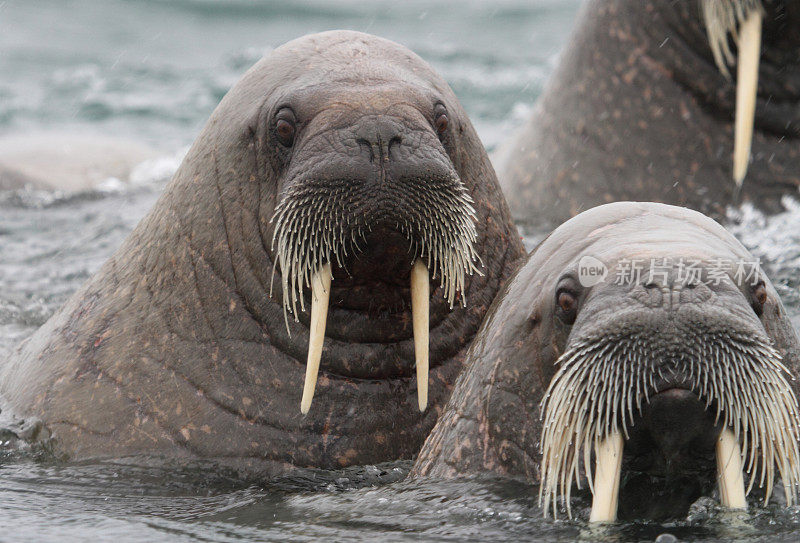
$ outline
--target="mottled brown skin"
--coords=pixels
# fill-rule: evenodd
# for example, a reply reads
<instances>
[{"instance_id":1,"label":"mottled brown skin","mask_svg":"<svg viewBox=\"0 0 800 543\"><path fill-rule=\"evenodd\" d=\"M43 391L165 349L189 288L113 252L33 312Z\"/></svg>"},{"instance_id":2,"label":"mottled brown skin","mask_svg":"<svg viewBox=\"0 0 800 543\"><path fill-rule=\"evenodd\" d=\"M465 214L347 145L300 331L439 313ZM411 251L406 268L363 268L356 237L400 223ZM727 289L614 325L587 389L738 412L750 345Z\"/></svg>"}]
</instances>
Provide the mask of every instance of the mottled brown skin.
<instances>
[{"instance_id":1,"label":"mottled brown skin","mask_svg":"<svg viewBox=\"0 0 800 543\"><path fill-rule=\"evenodd\" d=\"M467 355L466 369L459 377L443 413L422 448L412 471L412 476L451 477L484 472L522 478L534 484L540 483L540 440L542 429L540 402L557 368L555 363L573 339L588 328L600 328L603 334L613 334L624 318L636 314L636 323L656 329L660 323L683 322L691 332L699 329L679 313L695 306L704 316L700 322L724 324L726 318L736 319L738 327L768 336L795 377L800 369L800 343L770 280L762 276L768 297L760 317L753 311L751 282L737 287L729 277L721 287L672 288L681 295L674 312L654 303L650 309L626 306L629 294L647 300L654 291L645 285L618 287L604 283L580 292L577 318L571 326L561 320L556 294L565 277L572 277L583 254L596 257L608 264L623 258L679 257L712 260L716 258L752 261L752 256L729 232L707 217L688 209L653 203L618 202L591 209L560 226L533 251L496 300ZM692 417L670 421L680 429L679 435L666 436L684 440L673 478L679 477L684 463L698 462L700 475L690 477L707 485L692 492L708 491L714 486L713 441L719 431L701 410ZM645 485L645 491L629 483L620 490L620 512L651 517L667 513L666 503L685 508L697 497L669 494L684 490L671 488L662 495L665 504L653 503L654 487ZM638 418L630 434L639 444L639 458L651 453L645 433L667 434L668 428L655 428L652 419ZM638 458L631 458L632 441L626 445L623 472ZM679 344L688 343L692 333L681 333L675 339ZM652 401L644 416L657 415ZM694 406L684 405L681 417ZM792 382L796 396L800 391L797 382ZM661 418L670 418L674 405Z\"/></svg>"},{"instance_id":2,"label":"mottled brown skin","mask_svg":"<svg viewBox=\"0 0 800 543\"><path fill-rule=\"evenodd\" d=\"M726 206L748 200L767 212L782 211L781 196L796 195L800 184L800 3L777 0L766 2L751 162L739 198L735 196L732 167L735 78L727 80L715 65L697 1L661 0L591 0L584 7L558 67L524 128L500 149L494 163L515 220L555 225L595 205L622 200L654 201L690 207L718 218L724 215Z\"/></svg>"},{"instance_id":3,"label":"mottled brown skin","mask_svg":"<svg viewBox=\"0 0 800 543\"><path fill-rule=\"evenodd\" d=\"M55 436L56 451L75 459L145 454L210 459L271 475L296 467L331 468L412 457L435 422L463 362L465 352L501 284L524 253L484 148L450 88L424 61L398 44L356 32L330 32L301 38L280 47L249 70L220 103L159 201L110 260L0 368L0 394L21 416L38 416ZM301 416L300 403L308 341L308 310L284 324L279 270L273 270L273 215L283 187L299 179L293 172L328 166L335 153L337 172L372 172L390 186L405 166L424 167L428 159L455 170L475 201L478 237L476 247L485 266L482 274L469 277L465 287L467 306L448 307L436 280L431 284L430 401L424 414L417 407L409 290L410 255L394 236L370 238L358 258L350 256L352 278L336 267L319 381L310 414ZM366 159L355 138L344 140L349 126L369 139L390 119L410 131L394 158L379 166ZM274 112L288 103L297 113L297 135L291 149L276 141ZM448 132L438 138L431 121L436 101L446 104L449 117ZM371 290L380 292L367 304Z\"/></svg>"}]
</instances>

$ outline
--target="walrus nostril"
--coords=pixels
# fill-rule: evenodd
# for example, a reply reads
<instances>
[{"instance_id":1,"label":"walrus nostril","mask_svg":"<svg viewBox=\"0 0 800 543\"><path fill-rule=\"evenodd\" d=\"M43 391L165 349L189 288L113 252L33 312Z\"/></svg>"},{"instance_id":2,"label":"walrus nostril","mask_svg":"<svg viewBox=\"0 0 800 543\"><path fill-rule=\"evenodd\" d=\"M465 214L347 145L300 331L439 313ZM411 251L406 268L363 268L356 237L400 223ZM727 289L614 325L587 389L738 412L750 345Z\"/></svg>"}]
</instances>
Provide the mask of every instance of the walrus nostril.
<instances>
[{"instance_id":1,"label":"walrus nostril","mask_svg":"<svg viewBox=\"0 0 800 543\"><path fill-rule=\"evenodd\" d=\"M402 138L400 135L396 135L390 139L388 145L386 157L388 161L388 158L391 154L393 147L398 146L403 143L402 142Z\"/></svg>"},{"instance_id":2,"label":"walrus nostril","mask_svg":"<svg viewBox=\"0 0 800 543\"><path fill-rule=\"evenodd\" d=\"M388 161L391 155L390 154L394 147L399 146L403 140L401 135L402 127L397 123L393 121L384 119L368 119L361 126L357 127L355 132L356 140L362 151L368 151L371 163L375 161L376 157L382 162Z\"/></svg>"},{"instance_id":3,"label":"walrus nostril","mask_svg":"<svg viewBox=\"0 0 800 543\"><path fill-rule=\"evenodd\" d=\"M358 144L362 151L366 152L369 157L369 162L374 162L375 155L373 145L369 141L364 138L357 138L356 142Z\"/></svg>"}]
</instances>

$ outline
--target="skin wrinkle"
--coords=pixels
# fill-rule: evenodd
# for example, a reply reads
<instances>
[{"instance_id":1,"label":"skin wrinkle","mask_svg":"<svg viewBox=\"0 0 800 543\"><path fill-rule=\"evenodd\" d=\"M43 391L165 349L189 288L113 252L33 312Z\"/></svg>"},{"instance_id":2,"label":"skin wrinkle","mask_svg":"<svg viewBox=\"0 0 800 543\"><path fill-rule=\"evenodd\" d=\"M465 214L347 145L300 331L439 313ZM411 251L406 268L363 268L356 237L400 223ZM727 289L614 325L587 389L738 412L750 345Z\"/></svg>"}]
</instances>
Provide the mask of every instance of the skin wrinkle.
<instances>
[{"instance_id":1,"label":"skin wrinkle","mask_svg":"<svg viewBox=\"0 0 800 543\"><path fill-rule=\"evenodd\" d=\"M113 375L107 371L97 372L97 380L106 380L115 385L118 391L122 391L127 401L134 407L136 411L144 411L145 415L163 430L175 445L186 448L185 446L177 437L178 434L165 425L159 418L156 411L147 409L141 402L126 392L126 388L121 379L115 379ZM67 419L62 419L54 422L56 424L65 424L89 431L91 433L105 436L114 434L117 429L113 429L108 432L102 432L95 430L90 430L89 427Z\"/></svg>"},{"instance_id":2,"label":"skin wrinkle","mask_svg":"<svg viewBox=\"0 0 800 543\"><path fill-rule=\"evenodd\" d=\"M222 221L225 233L226 247L232 274L234 279L234 287L232 292L237 300L247 308L249 315L253 318L254 322L258 322L248 300L241 293L238 286L239 282L235 265L233 259L231 237L227 226L228 222L226 215L221 188L219 182L217 151L218 150L214 149L214 157L215 175L214 179L217 192ZM247 251L244 251L244 258L252 273L263 289L264 285L261 281L260 277L255 271L255 267L249 257ZM239 205L244 205L244 200L241 191L241 187L237 183L236 187L240 197ZM240 231L244 234L243 217L240 213ZM260 194L261 183L257 183L258 190ZM213 266L209 265L210 268L213 272ZM243 234L240 239L244 240Z\"/></svg>"},{"instance_id":3,"label":"skin wrinkle","mask_svg":"<svg viewBox=\"0 0 800 543\"><path fill-rule=\"evenodd\" d=\"M518 399L518 403L522 403L523 399L520 394L515 388L516 382L510 382L499 380L496 375L500 365L498 361L491 375L490 385L486 387L488 390L484 407L484 412L488 413L492 397L497 391L501 391ZM504 436L504 443L510 443L514 445L518 454L522 454L525 458L524 465L526 469L526 476L530 476L531 472L527 469L529 465L537 465L537 463L529 453L524 449L524 440L530 424L526 424L519 429L518 433L512 434L511 438ZM491 446L496 446L496 439L490 440L490 431L487 431L485 441L487 450ZM495 447L495 455L499 457L499 450ZM512 438L519 437L519 443ZM530 423L530 417L526 417L526 421ZM535 470L537 474L539 470Z\"/></svg>"},{"instance_id":4,"label":"skin wrinkle","mask_svg":"<svg viewBox=\"0 0 800 543\"><path fill-rule=\"evenodd\" d=\"M194 279L193 285L195 289L197 300L202 310L203 320L211 333L212 338L217 336L216 330L210 320L208 319L207 314L208 307L204 301L201 292L200 282L197 275L197 262L198 258L202 258L202 256L197 254L196 251L190 250L190 255L192 259L192 271Z\"/></svg>"},{"instance_id":5,"label":"skin wrinkle","mask_svg":"<svg viewBox=\"0 0 800 543\"><path fill-rule=\"evenodd\" d=\"M225 240L230 268L234 283L232 290L243 303L247 303L239 293L238 280L236 270L231 252L231 238L228 229L228 221L226 216L225 209L220 182L219 167L217 157L218 151L216 147L211 150L214 169L213 178L218 198L218 203L221 216L221 222L224 232Z\"/></svg>"},{"instance_id":6,"label":"skin wrinkle","mask_svg":"<svg viewBox=\"0 0 800 543\"><path fill-rule=\"evenodd\" d=\"M167 327L171 334L191 344L197 344L214 345L216 342L213 338L203 342L193 337L183 337L165 321ZM242 418L238 410L214 399L205 391L204 397L217 407L233 415ZM171 371L197 390L203 390L203 387L178 371L162 362L161 365L165 371ZM184 239L187 248L193 259L193 263L197 264L195 258L202 258L198 251L192 247L191 238L187 235ZM199 280L197 278L196 269L193 269L197 298L198 302L203 305L200 292ZM154 296L154 292L149 289L149 282L145 280L140 283L145 286L151 298ZM203 318L210 329L213 333L213 327L207 318L206 311L203 311ZM123 389L126 389L122 380L116 381L115 379L114 383ZM221 284L225 286L225 281L220 277L218 277ZM147 272L143 270L143 279L148 277ZM180 216L175 217L180 223ZM236 291L231 291L232 294L237 295ZM213 271L213 267L209 266L209 270ZM149 412L154 418L155 416L153 412ZM182 232L186 228L181 228ZM263 423L268 426L266 422Z\"/></svg>"},{"instance_id":7,"label":"skin wrinkle","mask_svg":"<svg viewBox=\"0 0 800 543\"><path fill-rule=\"evenodd\" d=\"M587 4L558 66L525 126L515 138L497 151L495 165L505 192L515 196L508 202L517 221L554 226L586 209L613 201L648 200L684 206L718 217L725 217L727 206L749 202L768 214L784 211L783 196L797 193L800 149L793 143L800 134L799 110L774 101L776 94L792 95L785 87L794 87L795 107L800 99L797 80L800 75L796 41L777 39L788 33L768 15L764 20L751 163L740 195L735 189L731 161L734 144L735 78L728 82L715 65L697 0L655 0L645 3L635 0L595 0ZM779 78L772 58L780 58L786 72ZM790 14L784 23L790 28L795 20Z\"/></svg>"},{"instance_id":8,"label":"skin wrinkle","mask_svg":"<svg viewBox=\"0 0 800 543\"><path fill-rule=\"evenodd\" d=\"M563 278L576 270L581 255L593 255L613 270L618 258L636 258L644 247L651 256L659 251L674 257L698 255L709 263L718 257L734 260L752 258L744 247L718 224L687 209L658 204L620 203L595 208L561 226L543 241L507 285L481 327L468 354L465 371L460 376L444 412L421 451L410 475L415 476L455 476L487 471L540 483L540 403L561 354L584 338L602 338L606 344L619 344L623 334L633 334L645 343L636 347L638 353L644 346L662 353L681 353L690 345L721 345L741 361L747 351L772 342L783 356L783 362L796 378L800 364L798 339L780 306L778 294L762 274L768 292L767 302L760 319L752 307L751 287L734 285L732 268L721 286L678 289L681 305L665 308L663 292L646 289L638 283L632 290L606 282L589 290L591 298L579 298L578 319L569 326L555 315L555 293ZM716 382L734 374L727 365L715 373ZM662 367L666 379L675 368L668 364ZM637 297L639 293L656 293L658 299ZM795 381L790 383L795 395L800 391L800 385ZM754 385L761 394L770 389ZM662 357L638 354L648 360ZM688 432L694 421L684 421ZM715 482L712 460L710 482ZM674 498L665 496L665 504Z\"/></svg>"},{"instance_id":9,"label":"skin wrinkle","mask_svg":"<svg viewBox=\"0 0 800 543\"><path fill-rule=\"evenodd\" d=\"M239 410L220 401L210 394L200 385L170 366L163 360L160 361L152 358L148 358L149 361L157 364L166 372L170 373L195 390L202 391L202 398L216 408L244 422L251 424L258 424L267 428L280 432L280 428L272 424L268 420L257 418L249 418L243 415ZM176 437L179 433L157 416L158 410L146 410L146 412L152 419L156 423L176 439L178 443L183 442ZM122 382L115 382L118 386L124 389ZM150 403L155 404L151 398ZM143 408L142 404L137 404Z\"/></svg>"},{"instance_id":10,"label":"skin wrinkle","mask_svg":"<svg viewBox=\"0 0 800 543\"><path fill-rule=\"evenodd\" d=\"M251 258L249 251L243 251L243 256L251 276L256 280L264 292L269 292L269 285L265 284L260 276L257 272L258 267ZM244 241L244 233L246 230L244 224L244 219L243 214L240 217L240 222L241 234L240 239ZM256 321L254 313L248 305L248 311ZM271 267L272 263L267 254L265 257ZM260 222L256 217L250 217L255 222ZM259 237L261 237L260 227L259 229ZM263 239L262 241L262 248L263 246ZM242 203L244 200L242 197Z\"/></svg>"},{"instance_id":11,"label":"skin wrinkle","mask_svg":"<svg viewBox=\"0 0 800 543\"><path fill-rule=\"evenodd\" d=\"M417 191L447 185L445 176L423 184L419 173L449 162L475 201L478 248L487 275L467 277L463 286L471 305L448 309L440 284L433 287L429 408L424 414L416 410L413 359L408 302L396 303L407 294L400 241L382 237L390 246L361 243L367 252L352 272L360 277L351 290L334 288L334 296L354 296L371 285L367 276L381 271L370 259L389 254L391 273L397 281L384 281L388 294L373 305L383 311L405 309L396 316L367 314L366 297L363 312L331 310L328 335L341 334L343 341L327 339L314 406L307 417L300 416L299 403L308 337L308 314L286 328L282 318L282 294L269 297L268 284L273 280L272 219L281 194L302 174L319 176L315 165L344 152L349 163L330 164L349 175L367 172L363 155L354 161L353 132L315 129L326 119L311 113L329 106L324 100L343 100L341 73L356 70L349 62L325 78L324 86L341 95L294 97L294 89L321 75L297 59L314 55L305 39L278 50L245 75L220 104L156 206L102 270L66 306L76 314L95 294L99 301L85 306L84 314L67 323L70 313L57 313L52 320L74 335L53 340L51 351L42 351L54 323L38 331L0 379L0 394L10 393L15 406L27 406L45 421L70 418L103 424L114 419L120 428L113 443L61 426L63 453L95 456L142 453L236 459L235 466L274 474L290 469L289 465L331 468L412 457L437 417L464 360L465 351L499 285L523 252L484 150L451 91L423 62L409 54L391 77L414 70L425 92L402 79L377 98L380 105L363 120L365 130L385 122L401 133L403 143L393 148L386 186L407 178ZM125 384L121 395L104 383L89 404L75 402L76 395L92 396L92 389L68 375L76 359L75 342L88 344L107 331L111 334L96 354L97 369ZM294 148L281 147L273 128L274 105L291 103L300 122ZM377 38L368 38L372 59L358 75L361 86L368 87L379 64L395 65L400 47ZM450 129L442 145L424 114L428 101L417 97L435 91L448 106ZM373 190L343 198L349 209L358 210L356 198L374 198L378 214L403 213L403 207L393 208L383 192ZM354 321L377 324L371 336L391 343L357 342L369 337L347 327ZM133 429L135 415L154 409L147 424ZM47 407L27 400L50 389ZM342 180L322 179L318 186L328 192ZM55 375L54 357L61 359L67 376ZM142 398L134 410L121 398ZM345 109L328 116L340 125ZM392 118L374 116L388 107ZM353 104L349 111L362 112L367 108ZM401 202L414 207L417 195ZM361 116L351 119L354 128L362 121Z\"/></svg>"}]
</instances>

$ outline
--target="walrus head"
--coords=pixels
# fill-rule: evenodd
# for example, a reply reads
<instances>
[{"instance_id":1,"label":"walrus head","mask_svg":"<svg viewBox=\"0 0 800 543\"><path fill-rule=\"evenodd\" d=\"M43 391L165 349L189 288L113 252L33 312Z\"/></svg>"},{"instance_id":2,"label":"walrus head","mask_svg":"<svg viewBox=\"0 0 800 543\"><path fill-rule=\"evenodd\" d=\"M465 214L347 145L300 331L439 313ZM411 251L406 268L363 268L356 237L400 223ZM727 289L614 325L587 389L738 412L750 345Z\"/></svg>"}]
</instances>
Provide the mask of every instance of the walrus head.
<instances>
[{"instance_id":1,"label":"walrus head","mask_svg":"<svg viewBox=\"0 0 800 543\"><path fill-rule=\"evenodd\" d=\"M580 483L581 463L594 495L591 521L615 519L621 473L626 472L622 493L622 513L627 517L661 516L686 507L718 477L723 506L745 508L742 467L749 473L748 493L755 483L766 484L766 501L771 493L776 467L783 481L787 503L792 504L800 483L800 429L797 401L790 383L792 377L762 322L771 291L755 259L739 251L698 245L690 227L655 228L660 217L650 221L647 232L635 237L627 227L611 227L600 234L605 243L592 245L561 271L551 286L552 305L542 308L538 318L549 318L560 348L555 372L542 401L542 482L540 494L546 512L560 494L568 497L574 478ZM659 499L657 505L644 499L655 494ZM591 457L593 451L596 467L593 480Z\"/></svg>"},{"instance_id":2,"label":"walrus head","mask_svg":"<svg viewBox=\"0 0 800 543\"><path fill-rule=\"evenodd\" d=\"M356 42L338 46L361 68L337 75L333 70L323 82L307 83L304 78L270 104L271 131L281 189L275 212L272 245L280 270L284 311L298 319L298 309L305 311L305 289L311 289L311 333L302 411L307 412L311 404L326 326L331 280L334 307L343 309L382 308L390 312L404 309L406 298L419 301L411 305L415 338L419 409L424 410L427 404L429 279L440 279L442 294L451 308L464 289L465 277L477 271L475 212L472 198L449 157L459 121L448 109L446 94L432 87L428 92L421 91L419 76L399 66L364 57L364 43Z\"/></svg>"},{"instance_id":3,"label":"walrus head","mask_svg":"<svg viewBox=\"0 0 800 543\"><path fill-rule=\"evenodd\" d=\"M625 247L617 259L604 258L610 280L583 287L578 279L581 264L567 269L558 280L554 297L554 324L567 337L555 373L543 400L542 471L541 495L546 510L560 492L567 495L582 462L592 486L591 452L595 453L597 467L594 488L593 520L609 520L608 511L615 511L618 480L623 469L627 471L624 508L626 516L640 516L654 505L641 500L662 482L682 487L661 493L660 512L702 490L703 477L713 474L714 450L723 505L745 507L738 440L742 442L744 466L750 475L749 487L766 482L766 499L770 495L776 467L780 473L790 505L800 482L798 410L789 372L760 321L768 295L765 281L751 261L743 262L740 282L736 280L738 262L709 259L681 248L652 251ZM619 277L632 263L642 263L640 276Z\"/></svg>"},{"instance_id":4,"label":"walrus head","mask_svg":"<svg viewBox=\"0 0 800 543\"><path fill-rule=\"evenodd\" d=\"M375 53L365 39L332 44L326 53L318 54L265 107L269 129L266 134L278 178L279 195L272 218L272 251L279 270L285 319L290 313L297 322L300 311L306 311L306 292L310 291L311 315L307 371L301 409L306 414L312 402L331 300L334 311L362 311L385 316L360 325L377 327L392 337L391 313L397 322L411 300L420 410L424 411L427 404L429 300L429 280L439 278L443 297L451 308L457 299L464 305L465 278L478 270L480 261L474 246L477 237L472 196L453 165L457 133L463 129L462 115L447 89L430 84L429 74L416 72L405 62L390 62ZM348 70L336 70L341 63L347 63Z\"/></svg>"},{"instance_id":5,"label":"walrus head","mask_svg":"<svg viewBox=\"0 0 800 543\"><path fill-rule=\"evenodd\" d=\"M237 206L257 207L256 216L260 244L249 259L264 266L249 266L260 280L247 297L249 311L269 328L272 344L306 363L299 412L309 414L320 368L325 369L319 390L326 398L302 424L319 426L320 433L337 431L338 419L329 419L332 408L341 417L352 417L353 405L331 405L358 392L384 403L378 410L420 443L438 413L420 416L429 404L438 406L460 366L461 352L469 342L516 256L506 259L506 252L523 253L486 153L458 100L444 80L418 56L396 43L357 32L337 31L306 36L283 45L250 70L224 100L208 125L222 145L235 145L235 150L218 152L218 156L239 158L251 173L245 185L259 188L248 197L228 189ZM404 403L416 375L416 409L401 423L391 411ZM364 417L374 423L376 406L365 407ZM364 450L374 444L346 447L342 439L343 452ZM294 374L282 376L287 389L296 382ZM412 442L395 445L406 453L413 449ZM276 313L281 315L283 331L277 328ZM302 356L297 347L308 346Z\"/></svg>"},{"instance_id":6,"label":"walrus head","mask_svg":"<svg viewBox=\"0 0 800 543\"><path fill-rule=\"evenodd\" d=\"M683 515L696 498L711 493L718 481L723 506L745 508L744 470L749 474L749 489L757 484L769 498L776 473L781 475L787 503L796 499L800 477L800 426L797 402L797 339L773 288L752 256L721 226L697 212L665 205L623 202L594 208L560 226L532 253L486 321L469 355L470 366L457 384L445 413L421 452L414 473L441 474L478 461L483 469L524 475L540 483L540 500L545 514L556 513L559 498L565 498L569 516L571 487L587 482L594 495L591 520L614 520L618 510L624 518L662 518ZM478 421L478 437L472 436L461 419ZM447 427L460 427L464 437L455 437ZM441 437L452 434L457 446Z\"/></svg>"}]
</instances>

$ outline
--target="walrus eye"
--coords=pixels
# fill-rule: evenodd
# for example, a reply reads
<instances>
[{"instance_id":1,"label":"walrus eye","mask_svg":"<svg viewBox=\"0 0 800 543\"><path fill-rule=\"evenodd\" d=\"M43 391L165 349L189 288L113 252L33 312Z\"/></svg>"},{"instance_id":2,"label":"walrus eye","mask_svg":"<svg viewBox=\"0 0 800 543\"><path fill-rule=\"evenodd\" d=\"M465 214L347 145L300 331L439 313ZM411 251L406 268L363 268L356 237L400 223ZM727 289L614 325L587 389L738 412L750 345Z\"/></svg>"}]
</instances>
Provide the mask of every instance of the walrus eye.
<instances>
[{"instance_id":1,"label":"walrus eye","mask_svg":"<svg viewBox=\"0 0 800 543\"><path fill-rule=\"evenodd\" d=\"M753 309L759 318L763 314L764 306L767 300L767 291L763 281L758 283L755 287L753 291Z\"/></svg>"},{"instance_id":2,"label":"walrus eye","mask_svg":"<svg viewBox=\"0 0 800 543\"><path fill-rule=\"evenodd\" d=\"M283 108L276 113L275 130L277 138L281 144L287 147L291 147L294 140L296 129L296 123L294 114L290 108Z\"/></svg>"},{"instance_id":3,"label":"walrus eye","mask_svg":"<svg viewBox=\"0 0 800 543\"><path fill-rule=\"evenodd\" d=\"M573 324L576 318L578 302L577 298L574 294L567 290L558 290L556 298L558 309L558 317L566 324Z\"/></svg>"},{"instance_id":4,"label":"walrus eye","mask_svg":"<svg viewBox=\"0 0 800 543\"><path fill-rule=\"evenodd\" d=\"M449 122L447 114L447 110L443 104L437 104L434 111L434 126L436 131L440 138L444 135L448 127Z\"/></svg>"}]
</instances>

